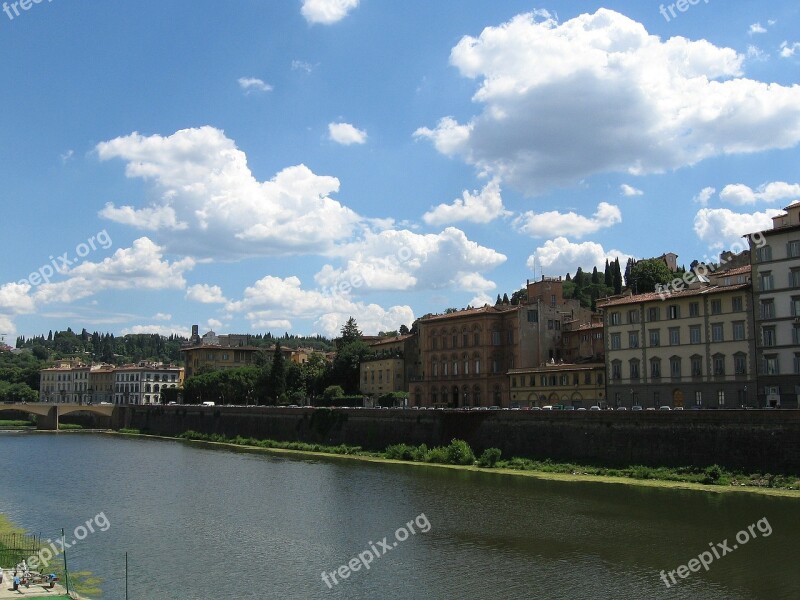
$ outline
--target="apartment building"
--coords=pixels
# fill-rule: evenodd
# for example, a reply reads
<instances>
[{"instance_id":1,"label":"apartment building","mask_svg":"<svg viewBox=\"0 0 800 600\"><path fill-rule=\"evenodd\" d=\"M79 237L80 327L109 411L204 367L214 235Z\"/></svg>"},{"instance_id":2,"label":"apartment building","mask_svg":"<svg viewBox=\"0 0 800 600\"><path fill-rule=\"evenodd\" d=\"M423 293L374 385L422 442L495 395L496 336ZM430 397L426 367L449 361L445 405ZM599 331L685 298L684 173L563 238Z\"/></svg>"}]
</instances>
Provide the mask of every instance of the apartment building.
<instances>
[{"instance_id":1,"label":"apartment building","mask_svg":"<svg viewBox=\"0 0 800 600\"><path fill-rule=\"evenodd\" d=\"M160 391L165 388L180 388L184 382L184 367L142 362L135 365L125 365L114 370L115 381L114 398L114 404L160 404Z\"/></svg>"},{"instance_id":2,"label":"apartment building","mask_svg":"<svg viewBox=\"0 0 800 600\"><path fill-rule=\"evenodd\" d=\"M77 402L78 398L76 391L73 369L82 365L69 361L63 361L52 367L40 370L40 377L39 394L41 402L54 403L68 403Z\"/></svg>"},{"instance_id":3,"label":"apartment building","mask_svg":"<svg viewBox=\"0 0 800 600\"><path fill-rule=\"evenodd\" d=\"M183 356L185 367L186 378L193 376L204 369L222 370L253 366L256 361L256 357L262 348L251 346L230 347L226 346L201 345L197 346L182 348L181 352ZM285 353L291 354L291 350L285 349Z\"/></svg>"},{"instance_id":4,"label":"apartment building","mask_svg":"<svg viewBox=\"0 0 800 600\"><path fill-rule=\"evenodd\" d=\"M773 228L746 236L750 243L754 299L753 307L756 330L755 354L758 370L758 405L798 409L800 396L800 202L796 202L784 209L786 213L773 217Z\"/></svg>"},{"instance_id":5,"label":"apartment building","mask_svg":"<svg viewBox=\"0 0 800 600\"><path fill-rule=\"evenodd\" d=\"M731 407L756 406L754 351L755 328L753 320L751 287L749 283L721 285L732 276L721 272L715 278L716 283L698 282L684 289L666 295L655 293L621 296L598 301L598 308L604 314L605 330L607 385L607 400L612 407L639 405L646 407Z\"/></svg>"},{"instance_id":6,"label":"apartment building","mask_svg":"<svg viewBox=\"0 0 800 600\"><path fill-rule=\"evenodd\" d=\"M408 391L409 379L416 373L415 364L418 353L415 335L408 334L399 336L372 338L369 344L374 353L372 357L362 361L360 367L360 390L363 394L375 398L388 393Z\"/></svg>"},{"instance_id":7,"label":"apartment building","mask_svg":"<svg viewBox=\"0 0 800 600\"><path fill-rule=\"evenodd\" d=\"M566 364L553 362L538 367L523 369L514 369L509 372L512 406L527 408L554 405L570 406L576 408L588 408L592 406L606 407L605 363Z\"/></svg>"},{"instance_id":8,"label":"apartment building","mask_svg":"<svg viewBox=\"0 0 800 600\"><path fill-rule=\"evenodd\" d=\"M410 403L418 405L460 407L465 406L512 406L508 374L509 370L539 366L551 360L562 360L562 335L565 322L590 322L591 311L581 307L578 300L565 300L563 296L563 281L559 278L542 277L538 282L527 281L527 300L521 305L501 304L457 311L447 314L424 317L417 322L419 351L415 375L410 378Z\"/></svg>"},{"instance_id":9,"label":"apartment building","mask_svg":"<svg viewBox=\"0 0 800 600\"><path fill-rule=\"evenodd\" d=\"M113 365L103 364L98 365L92 365L89 372L88 389L87 391L90 401L94 403L106 402L113 403L114 399L115 376L114 372L115 368Z\"/></svg>"}]
</instances>

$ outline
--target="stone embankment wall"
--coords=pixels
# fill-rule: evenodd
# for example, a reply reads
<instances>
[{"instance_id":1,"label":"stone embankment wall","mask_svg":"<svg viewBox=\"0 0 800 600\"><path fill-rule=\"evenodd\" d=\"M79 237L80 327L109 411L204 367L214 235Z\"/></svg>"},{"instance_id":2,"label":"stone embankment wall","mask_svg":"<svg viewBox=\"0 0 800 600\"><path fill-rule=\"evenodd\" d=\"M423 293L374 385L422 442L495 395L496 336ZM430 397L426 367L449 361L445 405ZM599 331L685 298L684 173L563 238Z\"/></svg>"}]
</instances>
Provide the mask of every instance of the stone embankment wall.
<instances>
[{"instance_id":1,"label":"stone embankment wall","mask_svg":"<svg viewBox=\"0 0 800 600\"><path fill-rule=\"evenodd\" d=\"M307 409L175 406L167 407L132 407L118 407L114 417L114 428L130 427L154 434L175 435L191 430L206 433L312 443L357 445L369 450L383 450L386 446L399 443L445 445L454 438L464 439L478 452L489 447L501 448L504 458L513 456L625 466L635 464L654 466L718 465L762 472L800 474L800 411L790 410L756 411L723 410L719 411L568 412L554 411L438 411L342 409Z\"/></svg>"}]
</instances>

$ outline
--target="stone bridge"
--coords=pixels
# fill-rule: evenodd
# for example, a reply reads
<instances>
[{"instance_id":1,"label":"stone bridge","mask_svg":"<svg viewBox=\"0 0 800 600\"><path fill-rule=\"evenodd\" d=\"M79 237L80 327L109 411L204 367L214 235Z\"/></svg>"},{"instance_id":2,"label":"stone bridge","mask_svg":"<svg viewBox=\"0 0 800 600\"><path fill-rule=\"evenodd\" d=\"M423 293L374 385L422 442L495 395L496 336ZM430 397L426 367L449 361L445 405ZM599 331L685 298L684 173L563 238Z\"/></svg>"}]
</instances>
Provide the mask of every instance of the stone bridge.
<instances>
[{"instance_id":1,"label":"stone bridge","mask_svg":"<svg viewBox=\"0 0 800 600\"><path fill-rule=\"evenodd\" d=\"M0 414L4 411L11 411L20 412L37 415L37 429L44 430L59 430L59 417L78 412L87 412L114 418L116 406L112 405L91 405L69 404L45 403L14 403L12 404L0 404Z\"/></svg>"}]
</instances>

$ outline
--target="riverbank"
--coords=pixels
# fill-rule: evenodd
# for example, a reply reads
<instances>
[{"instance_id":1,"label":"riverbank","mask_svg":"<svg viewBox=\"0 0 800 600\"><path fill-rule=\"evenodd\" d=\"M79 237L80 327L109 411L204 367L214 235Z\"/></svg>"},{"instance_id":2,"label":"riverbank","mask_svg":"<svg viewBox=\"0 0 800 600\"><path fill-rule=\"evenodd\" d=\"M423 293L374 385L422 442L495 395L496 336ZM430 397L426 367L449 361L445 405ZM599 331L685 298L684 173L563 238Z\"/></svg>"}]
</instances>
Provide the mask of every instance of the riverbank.
<instances>
[{"instance_id":1,"label":"riverbank","mask_svg":"<svg viewBox=\"0 0 800 600\"><path fill-rule=\"evenodd\" d=\"M230 439L220 436L187 432L179 436L162 436L143 434L135 430L122 430L107 434L168 440L180 440L195 444L303 458L317 458L451 469L509 476L531 477L535 479L569 482L589 482L699 491L717 493L749 493L800 499L800 481L796 478L785 478L792 483L784 487L776 487L773 479L773 486L742 483L745 477L749 477L748 481L762 481L768 484L770 476L730 473L720 469L654 469L638 466L621 469L564 463L543 462L526 459L499 460L499 450L491 466L480 466L481 461L486 461L486 453L479 458L459 457L468 464L449 464L443 461L401 460L386 455L416 451L442 459L453 452L464 452L463 446L438 448L390 447L383 453L362 451L359 447L338 446L332 447L294 442L277 442L273 440L257 440L239 437ZM676 478L682 477L713 477L717 483L711 484ZM627 476L626 472L636 473L635 477Z\"/></svg>"}]
</instances>

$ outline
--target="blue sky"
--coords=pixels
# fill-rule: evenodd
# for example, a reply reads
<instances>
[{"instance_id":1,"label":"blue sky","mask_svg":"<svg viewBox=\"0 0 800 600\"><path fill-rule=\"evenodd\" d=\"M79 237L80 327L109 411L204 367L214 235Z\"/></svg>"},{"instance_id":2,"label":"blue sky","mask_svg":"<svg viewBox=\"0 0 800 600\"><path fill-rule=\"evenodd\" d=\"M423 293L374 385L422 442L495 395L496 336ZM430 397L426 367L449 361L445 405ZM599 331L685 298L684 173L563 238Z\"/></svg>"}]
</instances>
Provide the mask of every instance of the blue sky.
<instances>
[{"instance_id":1,"label":"blue sky","mask_svg":"<svg viewBox=\"0 0 800 600\"><path fill-rule=\"evenodd\" d=\"M484 303L543 274L555 276L603 265L606 258L649 257L675 251L681 263L708 258L737 243L742 234L768 227L770 216L800 197L800 10L795 2L701 1L682 5L644 1L531 3L514 1L259 0L31 2L3 4L0 21L0 100L3 107L0 159L4 254L0 267L0 334L31 335L68 327L115 332L187 333L193 323L222 332L262 332L334 335L351 314L368 334L397 328L426 313Z\"/></svg>"}]
</instances>

